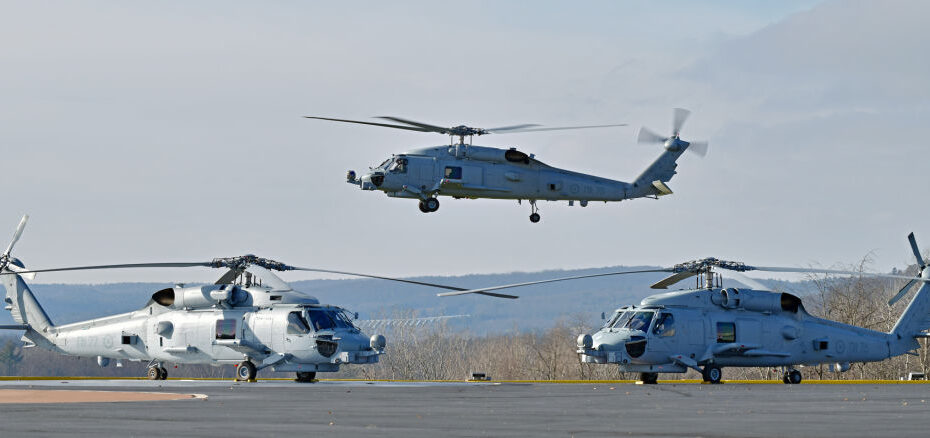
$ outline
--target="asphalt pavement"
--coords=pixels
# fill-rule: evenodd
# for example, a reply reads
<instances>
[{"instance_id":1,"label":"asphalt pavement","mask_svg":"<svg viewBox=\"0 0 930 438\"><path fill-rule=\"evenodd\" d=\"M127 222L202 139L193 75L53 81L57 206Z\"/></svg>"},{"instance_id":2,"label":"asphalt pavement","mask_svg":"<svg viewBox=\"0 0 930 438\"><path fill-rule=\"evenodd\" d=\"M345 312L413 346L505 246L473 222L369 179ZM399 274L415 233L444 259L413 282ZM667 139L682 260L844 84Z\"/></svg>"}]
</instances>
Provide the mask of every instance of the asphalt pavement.
<instances>
[{"instance_id":1,"label":"asphalt pavement","mask_svg":"<svg viewBox=\"0 0 930 438\"><path fill-rule=\"evenodd\" d=\"M84 380L80 381L0 381L0 389L37 389L165 392L206 395L206 399L105 403L5 404L0 407L0 427L4 436L323 436L579 436L824 437L925 436L930 424L930 384L840 384L822 385L661 383L655 386L625 383L567 384L539 383L469 383L351 382L327 381L307 384L285 381L234 382L230 381L181 381Z\"/></svg>"}]
</instances>

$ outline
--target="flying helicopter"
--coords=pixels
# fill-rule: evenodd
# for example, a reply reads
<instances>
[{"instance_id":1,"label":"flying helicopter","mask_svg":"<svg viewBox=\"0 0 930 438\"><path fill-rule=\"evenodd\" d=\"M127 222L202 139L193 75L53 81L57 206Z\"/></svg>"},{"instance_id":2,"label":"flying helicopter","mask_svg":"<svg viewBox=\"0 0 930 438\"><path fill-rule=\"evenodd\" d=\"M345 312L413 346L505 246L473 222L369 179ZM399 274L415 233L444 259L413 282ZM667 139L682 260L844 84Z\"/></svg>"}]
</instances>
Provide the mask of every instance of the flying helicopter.
<instances>
[{"instance_id":1,"label":"flying helicopter","mask_svg":"<svg viewBox=\"0 0 930 438\"><path fill-rule=\"evenodd\" d=\"M440 207L438 196L449 196L454 198L528 200L531 208L530 222L537 223L541 218L536 201L567 201L570 206L577 200L583 208L593 201L613 202L644 197L656 198L673 193L666 184L676 173L677 159L687 149L703 157L707 150L708 142L688 142L680 139L680 131L690 112L684 109L675 108L671 135L665 137L642 127L638 137L640 143L662 143L666 151L632 182L623 182L550 166L538 160L535 156L512 148L506 149L473 145L472 138L481 135L614 127L626 124L555 127L541 127L535 124L525 124L486 129L466 126L443 127L396 117L379 117L399 124L372 122L311 116L305 118L376 126L420 132L432 132L450 136L450 144L416 149L390 157L361 177L351 169L347 174L347 182L366 190L380 190L390 197L417 199L422 213L435 212Z\"/></svg>"},{"instance_id":2,"label":"flying helicopter","mask_svg":"<svg viewBox=\"0 0 930 438\"><path fill-rule=\"evenodd\" d=\"M930 273L911 232L908 238L919 268L917 277L825 269L752 266L743 263L707 258L683 263L667 268L615 272L560 278L438 294L449 296L585 278L616 275L667 272L673 274L652 285L656 289L664 289L683 280L694 277L697 283L695 288L647 296L639 305L629 305L617 309L601 328L592 334L580 334L577 339L577 352L582 363L617 364L623 372L638 372L643 383L656 383L659 373L682 373L690 369L698 370L706 382L721 383L723 367L781 367L784 384L799 384L803 376L796 366L828 364L834 372L846 372L854 362L874 362L905 354L913 354L920 346L916 339L930 337ZM742 272L753 271L839 274L910 280L889 302L889 306L901 299L916 283L922 284L892 330L886 333L812 316L805 310L801 299L795 295L759 289L723 287L722 278L714 269Z\"/></svg>"},{"instance_id":3,"label":"flying helicopter","mask_svg":"<svg viewBox=\"0 0 930 438\"><path fill-rule=\"evenodd\" d=\"M306 382L314 380L317 372L336 372L342 364L374 364L385 351L386 338L379 334L368 336L352 321L359 317L338 306L323 304L316 298L296 291L271 271L310 271L382 279L462 291L456 287L371 275L293 266L252 255L216 259L200 262L141 263L83 266L43 269L27 269L20 260L12 256L13 247L22 235L28 216L24 216L18 226L11 242L0 256L0 278L6 290L5 303L17 325L0 325L0 329L24 330L23 339L28 347L36 346L66 355L96 357L100 366L107 366L111 360L148 361L147 378L154 380L167 379L166 363L188 364L235 365L237 380L254 380L257 371L268 367L277 372L296 372L297 381ZM54 325L26 283L38 273L87 270L133 268L181 268L200 267L226 269L225 273L212 285L198 286L177 285L154 292L143 308L132 312L62 325ZM444 316L399 321L373 320L374 326L381 327L394 323L417 324ZM510 295L487 293L501 298L516 298Z\"/></svg>"}]
</instances>

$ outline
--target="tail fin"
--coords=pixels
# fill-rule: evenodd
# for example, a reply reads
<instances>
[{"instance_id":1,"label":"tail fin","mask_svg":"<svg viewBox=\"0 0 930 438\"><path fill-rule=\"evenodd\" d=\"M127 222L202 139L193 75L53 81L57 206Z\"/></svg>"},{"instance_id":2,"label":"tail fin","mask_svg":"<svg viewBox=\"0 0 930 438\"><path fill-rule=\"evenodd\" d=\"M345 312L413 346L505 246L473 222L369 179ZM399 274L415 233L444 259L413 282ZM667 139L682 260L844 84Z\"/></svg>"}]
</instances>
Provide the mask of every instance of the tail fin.
<instances>
[{"instance_id":1,"label":"tail fin","mask_svg":"<svg viewBox=\"0 0 930 438\"><path fill-rule=\"evenodd\" d=\"M4 300L15 321L21 324L28 326L27 335L30 339L31 331L35 331L44 337L49 328L53 327L49 318L34 296L24 279L24 278L16 272L24 270L24 265L17 259L12 256L12 250L22 234L29 216L24 215L15 232L12 241L0 256L0 279L7 292Z\"/></svg>"},{"instance_id":2,"label":"tail fin","mask_svg":"<svg viewBox=\"0 0 930 438\"><path fill-rule=\"evenodd\" d=\"M676 174L677 160L685 150L684 148L676 150L667 150L633 182L634 191L639 196L658 196L671 194L671 191L664 183L668 182Z\"/></svg>"},{"instance_id":3,"label":"tail fin","mask_svg":"<svg viewBox=\"0 0 930 438\"><path fill-rule=\"evenodd\" d=\"M903 295L916 283L920 283L918 290L892 330L891 333L898 342L892 342L892 353L902 354L920 347L916 340L925 330L930 329L930 269L925 269L927 265L920 254L912 232L908 238L917 261L917 265L920 271L918 275L925 281L910 281L888 304L892 304Z\"/></svg>"}]
</instances>

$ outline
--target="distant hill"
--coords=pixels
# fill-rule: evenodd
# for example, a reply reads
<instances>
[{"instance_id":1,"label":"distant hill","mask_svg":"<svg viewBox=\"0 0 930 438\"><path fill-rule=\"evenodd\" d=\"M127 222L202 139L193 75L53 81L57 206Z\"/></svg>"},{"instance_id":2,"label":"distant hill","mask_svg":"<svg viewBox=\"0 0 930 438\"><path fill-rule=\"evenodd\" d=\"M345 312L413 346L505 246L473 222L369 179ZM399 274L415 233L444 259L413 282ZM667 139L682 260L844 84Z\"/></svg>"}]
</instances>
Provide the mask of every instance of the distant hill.
<instances>
[{"instance_id":1,"label":"distant hill","mask_svg":"<svg viewBox=\"0 0 930 438\"><path fill-rule=\"evenodd\" d=\"M662 273L605 277L509 289L507 293L521 296L518 300L501 299L478 295L439 298L435 295L440 289L380 280L361 279L311 280L291 282L293 288L317 297L324 303L338 305L360 314L361 319L375 319L415 315L426 316L468 314L472 317L452 322L477 334L547 329L560 319L574 323L580 318L591 324L597 323L601 312L609 312L622 305L639 303L641 299L656 292L648 286L664 277ZM171 283L114 283L93 285L53 284L35 284L30 286L54 323L61 324L134 310L143 306L154 291L171 286ZM411 279L468 288L517 283L552 278L614 271L656 268L647 266L617 266L602 268L456 276L415 277ZM788 282L777 280L760 280L774 289L791 291L803 295L811 288L807 282ZM13 323L9 312L0 311L0 325ZM676 286L692 287L694 282L684 281ZM729 285L740 286L736 281L726 280Z\"/></svg>"}]
</instances>

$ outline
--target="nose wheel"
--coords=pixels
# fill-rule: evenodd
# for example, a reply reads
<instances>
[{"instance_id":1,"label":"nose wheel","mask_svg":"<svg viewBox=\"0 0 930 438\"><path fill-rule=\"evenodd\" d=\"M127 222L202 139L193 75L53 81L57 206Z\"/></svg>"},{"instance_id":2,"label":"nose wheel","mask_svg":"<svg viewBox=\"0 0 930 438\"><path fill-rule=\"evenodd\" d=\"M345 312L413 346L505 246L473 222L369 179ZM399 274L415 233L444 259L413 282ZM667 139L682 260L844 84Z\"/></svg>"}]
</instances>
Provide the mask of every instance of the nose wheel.
<instances>
[{"instance_id":1,"label":"nose wheel","mask_svg":"<svg viewBox=\"0 0 930 438\"><path fill-rule=\"evenodd\" d=\"M538 212L538 208L536 205L536 201L534 200L530 200L531 210L531 214L529 218L532 223L537 223L541 220L541 216Z\"/></svg>"},{"instance_id":2,"label":"nose wheel","mask_svg":"<svg viewBox=\"0 0 930 438\"><path fill-rule=\"evenodd\" d=\"M419 201L419 208L421 212L425 213L436 212L439 208L440 204L437 198L429 198L424 201Z\"/></svg>"}]
</instances>

